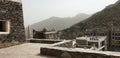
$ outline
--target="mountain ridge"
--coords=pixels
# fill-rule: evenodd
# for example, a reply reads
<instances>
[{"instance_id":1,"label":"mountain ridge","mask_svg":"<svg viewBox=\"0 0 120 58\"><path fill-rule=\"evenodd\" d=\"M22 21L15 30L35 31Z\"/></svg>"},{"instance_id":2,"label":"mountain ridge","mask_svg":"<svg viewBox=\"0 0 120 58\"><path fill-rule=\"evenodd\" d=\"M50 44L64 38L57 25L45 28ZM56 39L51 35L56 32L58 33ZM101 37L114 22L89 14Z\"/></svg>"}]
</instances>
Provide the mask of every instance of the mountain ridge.
<instances>
[{"instance_id":1,"label":"mountain ridge","mask_svg":"<svg viewBox=\"0 0 120 58\"><path fill-rule=\"evenodd\" d=\"M80 13L82 14L79 14L73 17L61 17L63 18L59 17L53 16L49 18L44 20L31 25L32 29L34 29L38 31L39 31L45 28L49 30L53 29L58 30L62 30L68 28L74 24L76 24L76 23L85 19L89 17L91 15Z\"/></svg>"},{"instance_id":2,"label":"mountain ridge","mask_svg":"<svg viewBox=\"0 0 120 58\"><path fill-rule=\"evenodd\" d=\"M89 29L89 30L92 29L90 30L96 29L100 29L104 30L107 29L105 30L109 29L111 23L112 25L113 23L113 27L116 28L120 28L120 22L119 24L120 20L120 0L118 0L116 3L108 6L102 10L94 14L90 17L89 18L78 23L72 26L71 27L64 30L62 32L63 36L62 34L63 37L61 38L67 38L67 39L71 38L75 38L75 37L83 35L86 30Z\"/></svg>"}]
</instances>

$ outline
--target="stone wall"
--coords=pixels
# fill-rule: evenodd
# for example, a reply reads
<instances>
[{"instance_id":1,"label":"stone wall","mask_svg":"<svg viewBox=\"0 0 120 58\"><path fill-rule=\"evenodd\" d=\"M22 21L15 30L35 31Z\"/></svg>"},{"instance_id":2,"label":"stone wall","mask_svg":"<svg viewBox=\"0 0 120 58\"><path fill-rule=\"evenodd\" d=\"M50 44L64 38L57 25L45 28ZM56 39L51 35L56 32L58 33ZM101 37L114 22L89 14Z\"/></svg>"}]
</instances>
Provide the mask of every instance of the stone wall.
<instances>
[{"instance_id":1,"label":"stone wall","mask_svg":"<svg viewBox=\"0 0 120 58\"><path fill-rule=\"evenodd\" d=\"M41 47L40 49L40 53L41 55L52 56L62 58L120 58L120 52L116 52L106 51L97 51L83 48L73 48L72 44L72 40L64 40L61 42L59 42L51 45L47 47Z\"/></svg>"},{"instance_id":2,"label":"stone wall","mask_svg":"<svg viewBox=\"0 0 120 58\"><path fill-rule=\"evenodd\" d=\"M70 48L66 48L56 47L50 47L48 48L44 47L40 49L41 54L40 52L41 55L53 56L61 58L120 58L120 53L117 54L119 55L115 54L115 52L107 52L99 51L95 51L85 50L87 51L84 50L83 52L82 48L80 52L80 50L76 50L73 48L74 49ZM116 52L116 53L117 53L118 52ZM112 54L113 54L113 55L112 56Z\"/></svg>"},{"instance_id":3,"label":"stone wall","mask_svg":"<svg viewBox=\"0 0 120 58\"><path fill-rule=\"evenodd\" d=\"M48 39L27 39L27 42L34 43L42 43L51 44L56 43L62 41L60 40Z\"/></svg>"},{"instance_id":4,"label":"stone wall","mask_svg":"<svg viewBox=\"0 0 120 58\"><path fill-rule=\"evenodd\" d=\"M10 42L15 41L24 42L25 40L25 39L24 24L22 23L24 23L23 18L22 4L18 2L11 1L7 0L2 0L4 1L1 0L0 3L0 20L6 20L10 21L10 33L8 34L0 34L0 41L3 42Z\"/></svg>"}]
</instances>

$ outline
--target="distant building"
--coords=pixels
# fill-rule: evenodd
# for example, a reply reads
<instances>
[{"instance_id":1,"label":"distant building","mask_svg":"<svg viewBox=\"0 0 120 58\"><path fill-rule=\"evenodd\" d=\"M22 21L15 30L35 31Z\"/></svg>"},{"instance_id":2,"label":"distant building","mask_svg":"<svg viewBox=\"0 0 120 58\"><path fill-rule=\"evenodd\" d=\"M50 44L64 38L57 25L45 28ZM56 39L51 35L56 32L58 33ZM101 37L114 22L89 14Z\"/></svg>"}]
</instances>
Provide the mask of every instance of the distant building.
<instances>
[{"instance_id":1,"label":"distant building","mask_svg":"<svg viewBox=\"0 0 120 58\"><path fill-rule=\"evenodd\" d=\"M49 31L44 33L47 40L48 39L58 39L58 31Z\"/></svg>"},{"instance_id":2,"label":"distant building","mask_svg":"<svg viewBox=\"0 0 120 58\"><path fill-rule=\"evenodd\" d=\"M103 29L94 31L92 30L87 30L86 34L84 35L91 36L96 36L94 35L101 36L107 36L107 42L106 40L107 44L107 50L112 51L120 51L120 29L118 28L113 28L113 26L109 27L109 29Z\"/></svg>"},{"instance_id":3,"label":"distant building","mask_svg":"<svg viewBox=\"0 0 120 58\"><path fill-rule=\"evenodd\" d=\"M42 31L39 31L33 30L33 38L38 39L46 39L46 37L44 33L46 32L44 28Z\"/></svg>"},{"instance_id":4,"label":"distant building","mask_svg":"<svg viewBox=\"0 0 120 58\"><path fill-rule=\"evenodd\" d=\"M108 37L108 50L113 51L120 51L120 31L116 30L117 31L110 31Z\"/></svg>"},{"instance_id":5,"label":"distant building","mask_svg":"<svg viewBox=\"0 0 120 58\"><path fill-rule=\"evenodd\" d=\"M89 48L89 49L93 47L93 46L97 48L97 50L106 50L107 46L106 45L107 43L106 42L107 36L86 36L82 37L77 37L76 39L76 43L78 47L83 48Z\"/></svg>"},{"instance_id":6,"label":"distant building","mask_svg":"<svg viewBox=\"0 0 120 58\"><path fill-rule=\"evenodd\" d=\"M54 30L52 30L48 31L48 30L44 28L42 31L39 31L33 30L33 38L42 39L59 39L59 32Z\"/></svg>"}]
</instances>

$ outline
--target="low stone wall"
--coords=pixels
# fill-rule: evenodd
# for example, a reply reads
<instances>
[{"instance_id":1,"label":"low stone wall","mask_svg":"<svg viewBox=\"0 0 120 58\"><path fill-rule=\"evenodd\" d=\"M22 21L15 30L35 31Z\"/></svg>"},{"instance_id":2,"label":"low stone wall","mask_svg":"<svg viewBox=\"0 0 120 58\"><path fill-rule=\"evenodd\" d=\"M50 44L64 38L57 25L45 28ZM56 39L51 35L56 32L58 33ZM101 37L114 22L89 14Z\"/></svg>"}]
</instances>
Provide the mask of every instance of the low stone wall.
<instances>
[{"instance_id":1,"label":"low stone wall","mask_svg":"<svg viewBox=\"0 0 120 58\"><path fill-rule=\"evenodd\" d=\"M61 41L62 40L57 40L45 39L29 39L31 40L27 40L27 42L36 43L44 43L51 44L56 43Z\"/></svg>"},{"instance_id":2,"label":"low stone wall","mask_svg":"<svg viewBox=\"0 0 120 58\"><path fill-rule=\"evenodd\" d=\"M40 54L43 55L51 56L63 58L120 58L120 52L116 52L104 51L97 51L88 49L80 48L73 48L72 45L72 41L70 40L64 40L64 41L53 44L48 47L41 47L40 50Z\"/></svg>"},{"instance_id":3,"label":"low stone wall","mask_svg":"<svg viewBox=\"0 0 120 58\"><path fill-rule=\"evenodd\" d=\"M79 50L76 48L69 48L55 47L42 47L40 50L42 55L55 56L55 57L66 58L120 58L120 53L118 52L109 52L105 51L107 52L99 51L86 50L80 49Z\"/></svg>"}]
</instances>

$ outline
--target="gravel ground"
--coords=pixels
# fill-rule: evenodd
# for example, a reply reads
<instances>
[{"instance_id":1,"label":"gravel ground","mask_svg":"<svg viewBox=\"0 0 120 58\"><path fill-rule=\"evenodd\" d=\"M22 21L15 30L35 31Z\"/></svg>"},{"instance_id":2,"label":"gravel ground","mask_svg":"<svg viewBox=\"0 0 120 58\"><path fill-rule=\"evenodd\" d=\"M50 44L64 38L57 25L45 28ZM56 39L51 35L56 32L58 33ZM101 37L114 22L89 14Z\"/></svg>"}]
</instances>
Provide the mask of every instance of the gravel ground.
<instances>
[{"instance_id":1,"label":"gravel ground","mask_svg":"<svg viewBox=\"0 0 120 58\"><path fill-rule=\"evenodd\" d=\"M25 43L23 44L14 46L6 48L0 49L0 58L55 58L55 57L41 56L40 53L40 47L47 46L49 46L49 44L45 44L33 43Z\"/></svg>"}]
</instances>

